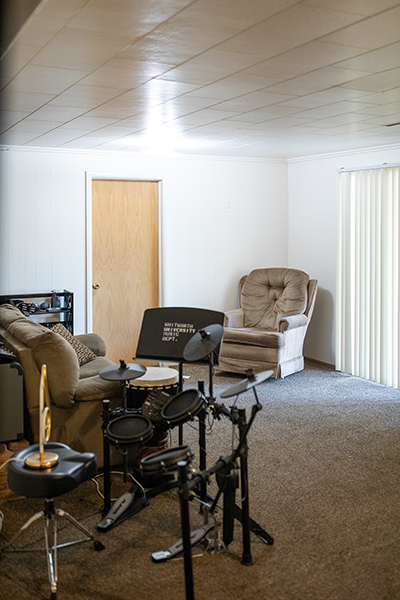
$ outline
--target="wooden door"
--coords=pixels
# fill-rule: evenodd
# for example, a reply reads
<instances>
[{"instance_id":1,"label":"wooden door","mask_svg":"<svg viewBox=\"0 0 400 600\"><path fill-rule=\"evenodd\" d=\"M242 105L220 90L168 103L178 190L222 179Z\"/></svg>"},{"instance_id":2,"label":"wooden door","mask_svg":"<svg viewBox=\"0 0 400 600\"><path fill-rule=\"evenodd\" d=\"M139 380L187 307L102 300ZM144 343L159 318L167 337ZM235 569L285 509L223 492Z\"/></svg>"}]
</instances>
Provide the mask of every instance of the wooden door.
<instances>
[{"instance_id":1,"label":"wooden door","mask_svg":"<svg viewBox=\"0 0 400 600\"><path fill-rule=\"evenodd\" d=\"M159 306L159 225L158 202L158 182L114 180L92 180L92 257L93 331L98 334L105 340L107 347L107 357L116 362L122 359L129 363L135 355L143 314L145 309Z\"/></svg>"}]
</instances>

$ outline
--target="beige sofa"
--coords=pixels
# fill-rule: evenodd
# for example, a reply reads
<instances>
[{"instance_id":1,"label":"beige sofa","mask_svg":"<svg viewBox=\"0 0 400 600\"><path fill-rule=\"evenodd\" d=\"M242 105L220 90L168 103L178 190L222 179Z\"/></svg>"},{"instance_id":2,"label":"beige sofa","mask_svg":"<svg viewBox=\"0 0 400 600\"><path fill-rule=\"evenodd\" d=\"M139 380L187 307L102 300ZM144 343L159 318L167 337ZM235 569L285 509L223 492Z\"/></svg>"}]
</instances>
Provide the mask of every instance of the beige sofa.
<instances>
[{"instance_id":1,"label":"beige sofa","mask_svg":"<svg viewBox=\"0 0 400 600\"><path fill-rule=\"evenodd\" d=\"M100 370L114 364L105 357L106 349L104 341L96 333L74 336L93 352L91 360L80 366L77 353L69 342L58 334L26 317L14 306L6 304L0 307L0 337L6 348L16 354L24 370L24 381L26 404L29 415L32 434L31 442L38 442L39 418L39 386L41 365L46 363L51 404L52 427L50 440L64 443L80 452L91 451L97 455L99 467L103 462L103 441L101 425L102 399L110 399L112 409L121 403L122 389L120 383L103 380L99 375Z\"/></svg>"},{"instance_id":2,"label":"beige sofa","mask_svg":"<svg viewBox=\"0 0 400 600\"><path fill-rule=\"evenodd\" d=\"M317 280L312 279L303 271L285 268L254 269L250 274L242 277L239 284L240 308L226 312L223 343L218 368L225 371L244 374L250 368L256 373L273 369L273 377L281 378L304 369L303 345L314 307L317 290Z\"/></svg>"}]
</instances>

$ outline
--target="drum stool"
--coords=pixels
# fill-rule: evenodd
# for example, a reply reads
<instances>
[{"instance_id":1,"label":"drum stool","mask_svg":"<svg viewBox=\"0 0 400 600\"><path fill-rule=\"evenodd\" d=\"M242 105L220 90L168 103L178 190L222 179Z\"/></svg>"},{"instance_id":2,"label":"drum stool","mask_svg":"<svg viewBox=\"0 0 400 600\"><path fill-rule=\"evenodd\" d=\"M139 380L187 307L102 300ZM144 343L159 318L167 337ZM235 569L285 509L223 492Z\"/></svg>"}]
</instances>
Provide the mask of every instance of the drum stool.
<instances>
[{"instance_id":1,"label":"drum stool","mask_svg":"<svg viewBox=\"0 0 400 600\"><path fill-rule=\"evenodd\" d=\"M24 462L27 457L39 450L39 445L35 444L17 452L12 456L13 461L8 464L8 482L9 488L18 494L30 498L43 498L45 502L44 510L36 513L27 521L7 544L1 549L1 553L10 552L24 552L24 548L11 548L17 538L34 522L44 516L45 524L45 541L51 592L50 600L56 600L57 592L57 549L85 541L92 541L96 550L104 550L103 544L92 535L90 531L66 512L54 506L53 498L71 491L79 485L95 476L97 472L97 460L95 455L91 453L80 453L61 443L49 443L44 446L46 452L50 451L56 453L59 458L58 464L50 468L36 470L27 467ZM56 516L65 518L86 536L85 538L75 541L57 545L57 521Z\"/></svg>"}]
</instances>

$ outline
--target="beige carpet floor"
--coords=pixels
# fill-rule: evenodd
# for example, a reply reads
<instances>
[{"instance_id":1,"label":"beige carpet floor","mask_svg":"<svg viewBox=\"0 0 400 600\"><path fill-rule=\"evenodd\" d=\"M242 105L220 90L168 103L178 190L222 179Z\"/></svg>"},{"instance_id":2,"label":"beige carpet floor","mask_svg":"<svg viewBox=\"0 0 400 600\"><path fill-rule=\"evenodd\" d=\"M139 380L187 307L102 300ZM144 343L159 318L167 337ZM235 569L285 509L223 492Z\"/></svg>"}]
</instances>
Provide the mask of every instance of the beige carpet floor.
<instances>
[{"instance_id":1,"label":"beige carpet floor","mask_svg":"<svg viewBox=\"0 0 400 600\"><path fill-rule=\"evenodd\" d=\"M268 546L251 534L251 549L254 565L242 566L242 528L235 522L234 540L225 552L213 554L200 547L193 549L194 588L196 600L400 600L400 392L325 368L309 361L304 371L282 380L268 380L256 388L262 407L249 434L250 515L274 538L274 545ZM152 551L165 550L181 536L179 500L172 490L152 499L149 506L111 531L98 535L106 547L103 552L95 552L91 543L59 550L59 600L185 600L184 568L182 558L156 565L151 559ZM44 552L4 554L0 563L0 600L36 600L50 596ZM101 518L102 501L93 482L89 481L57 500L57 505L67 510L93 531ZM208 466L229 452L236 443L236 433L227 417L213 422L209 417L207 427ZM21 499L2 503L0 507L5 515L0 543L10 537L43 503L39 500ZM220 393L243 378L218 372L214 379L214 389L218 402ZM194 468L198 460L198 433L196 421L184 425L184 440L196 453ZM196 387L199 379L207 379L207 368L190 366L185 387ZM26 547L36 546L42 534L41 526L35 524L20 542ZM198 502L189 503L192 529L202 526ZM238 397L236 404L249 412L255 396L250 390ZM113 478L112 493L116 498L130 487L116 474ZM63 526L59 541L76 537L70 526ZM175 428L171 433L170 445L177 445L177 432ZM209 491L216 493L214 478ZM224 402L229 407L234 398Z\"/></svg>"}]
</instances>

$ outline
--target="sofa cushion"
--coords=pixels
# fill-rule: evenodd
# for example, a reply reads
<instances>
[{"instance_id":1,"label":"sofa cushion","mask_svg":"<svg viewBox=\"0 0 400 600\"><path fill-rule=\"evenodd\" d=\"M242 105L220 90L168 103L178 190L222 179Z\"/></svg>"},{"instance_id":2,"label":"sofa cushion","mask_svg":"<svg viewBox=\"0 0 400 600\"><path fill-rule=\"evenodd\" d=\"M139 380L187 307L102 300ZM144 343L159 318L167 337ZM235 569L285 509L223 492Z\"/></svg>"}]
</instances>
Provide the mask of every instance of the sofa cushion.
<instances>
[{"instance_id":1,"label":"sofa cushion","mask_svg":"<svg viewBox=\"0 0 400 600\"><path fill-rule=\"evenodd\" d=\"M59 335L67 341L72 347L77 355L78 361L80 367L93 360L97 357L93 352L78 339L69 332L61 323L57 323L56 325L51 328L53 332Z\"/></svg>"},{"instance_id":2,"label":"sofa cushion","mask_svg":"<svg viewBox=\"0 0 400 600\"><path fill-rule=\"evenodd\" d=\"M94 376L84 378L79 381L76 392L75 397L76 402L82 402L99 401L105 399L110 399L118 397L121 397L122 389L120 382L103 380L98 374ZM97 408L101 413L101 405Z\"/></svg>"},{"instance_id":3,"label":"sofa cushion","mask_svg":"<svg viewBox=\"0 0 400 600\"><path fill-rule=\"evenodd\" d=\"M86 346L95 353L96 356L101 356L106 357L106 345L103 339L97 334L92 332L93 333L79 334L74 336L79 340Z\"/></svg>"},{"instance_id":4,"label":"sofa cushion","mask_svg":"<svg viewBox=\"0 0 400 600\"><path fill-rule=\"evenodd\" d=\"M243 326L257 328L277 332L279 319L292 315L301 314L305 311L307 304L309 276L304 271L282 268L255 269L246 277L241 293L241 306L244 312L245 321Z\"/></svg>"},{"instance_id":5,"label":"sofa cushion","mask_svg":"<svg viewBox=\"0 0 400 600\"><path fill-rule=\"evenodd\" d=\"M114 363L105 357L100 356L80 367L80 371L79 380L83 379L97 375L105 368L114 365L115 367L115 363ZM106 380L103 380L105 384Z\"/></svg>"}]
</instances>

